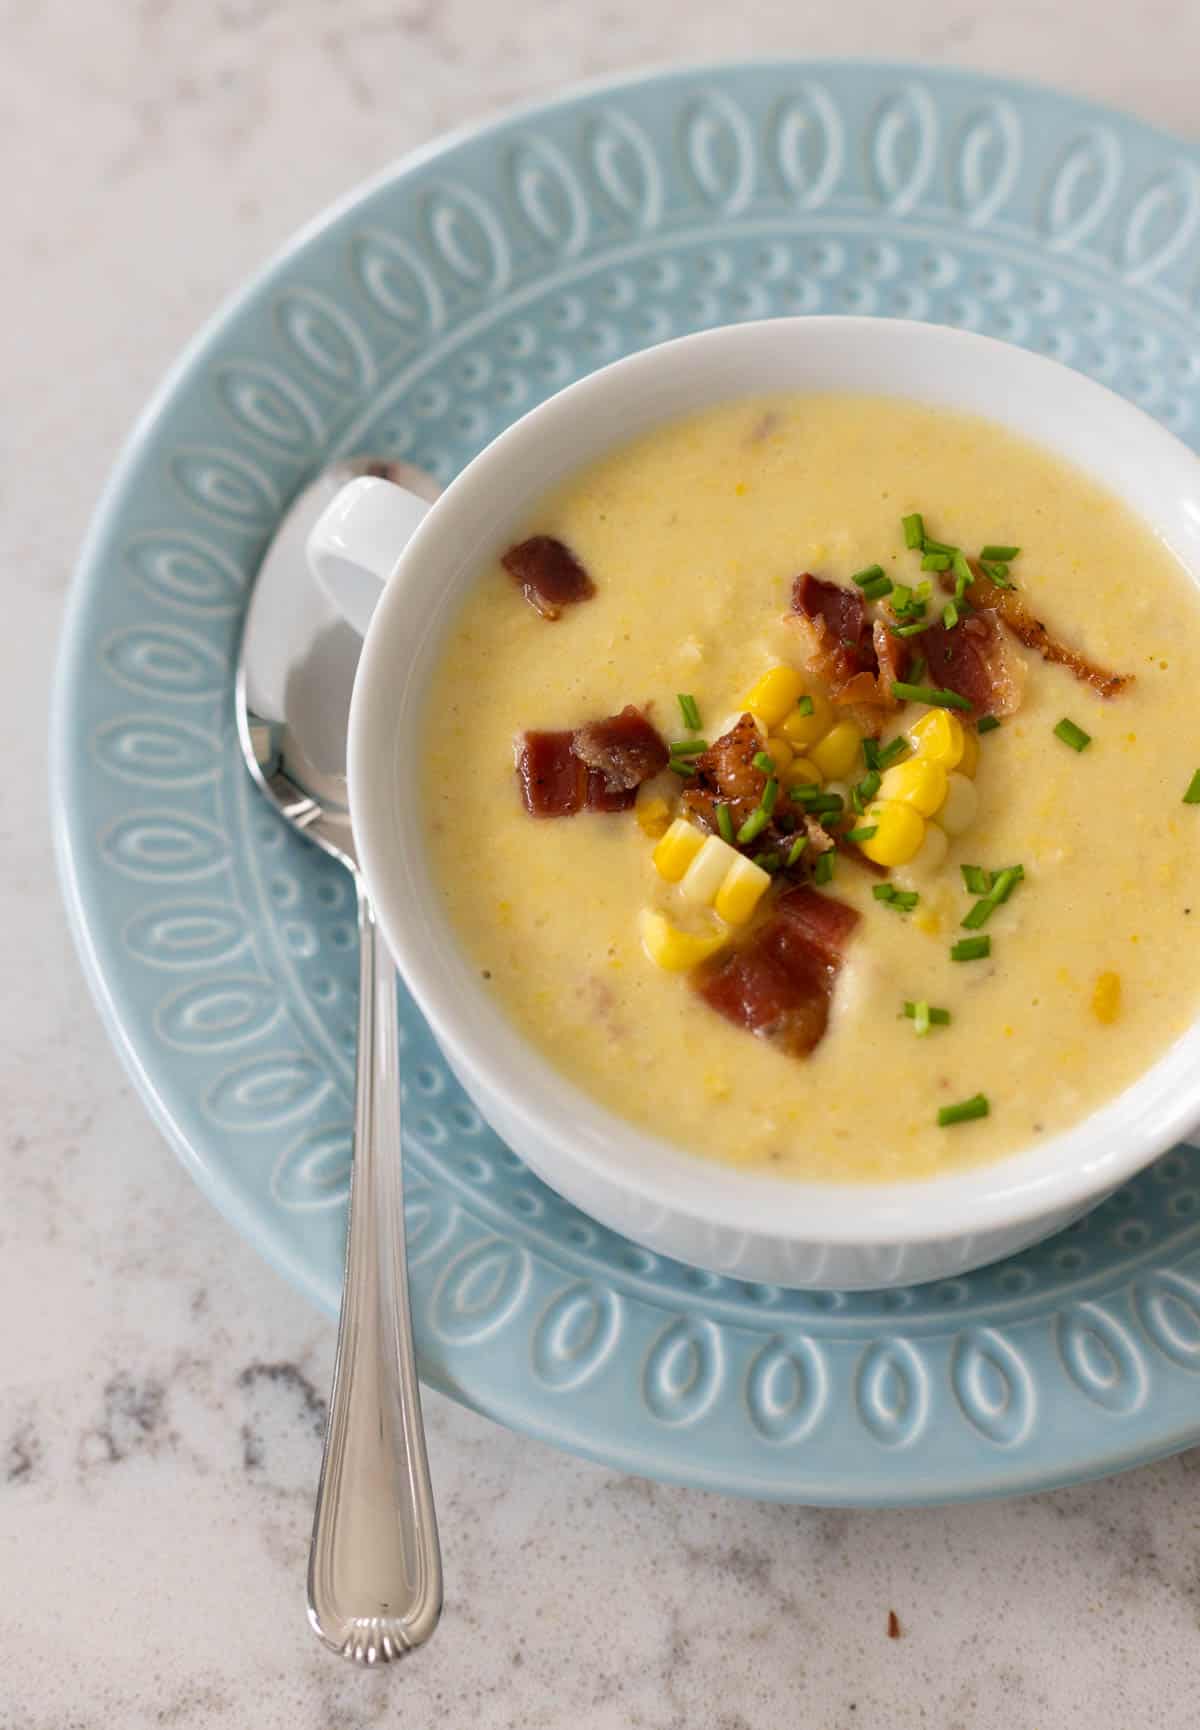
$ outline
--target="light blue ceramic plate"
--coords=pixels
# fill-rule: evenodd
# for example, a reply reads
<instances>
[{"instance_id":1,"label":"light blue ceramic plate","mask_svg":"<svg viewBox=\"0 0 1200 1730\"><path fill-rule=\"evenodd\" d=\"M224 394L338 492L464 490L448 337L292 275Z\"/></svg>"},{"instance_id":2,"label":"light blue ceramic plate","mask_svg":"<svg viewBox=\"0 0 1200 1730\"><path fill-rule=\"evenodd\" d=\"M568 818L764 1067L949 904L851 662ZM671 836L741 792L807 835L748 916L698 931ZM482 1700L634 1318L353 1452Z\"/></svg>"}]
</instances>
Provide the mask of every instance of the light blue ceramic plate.
<instances>
[{"instance_id":1,"label":"light blue ceramic plate","mask_svg":"<svg viewBox=\"0 0 1200 1730\"><path fill-rule=\"evenodd\" d=\"M1200 152L1128 119L1050 93L949 72L845 63L690 70L594 89L459 138L406 163L318 224L235 301L187 354L141 422L107 495L77 578L57 692L55 783L65 887L88 970L116 1041L154 1114L200 1184L264 1253L328 1310L337 1300L346 1185L355 1020L355 931L347 881L262 807L241 769L230 719L233 658L246 584L287 501L334 454L362 449L406 455L446 480L522 410L602 362L663 338L724 321L814 311L895 314L966 326L1049 352L1108 383L1200 442ZM407 999L403 1001L409 1224L417 1333L426 1379L505 1423L638 1472L765 1497L839 1503L911 1503L1033 1489L1140 1462L1200 1438L1200 1154L1179 1148L1062 1239L969 1278L877 1296L798 1295L722 1280L663 1261L597 1227L542 1187L479 1120Z\"/></svg>"}]
</instances>

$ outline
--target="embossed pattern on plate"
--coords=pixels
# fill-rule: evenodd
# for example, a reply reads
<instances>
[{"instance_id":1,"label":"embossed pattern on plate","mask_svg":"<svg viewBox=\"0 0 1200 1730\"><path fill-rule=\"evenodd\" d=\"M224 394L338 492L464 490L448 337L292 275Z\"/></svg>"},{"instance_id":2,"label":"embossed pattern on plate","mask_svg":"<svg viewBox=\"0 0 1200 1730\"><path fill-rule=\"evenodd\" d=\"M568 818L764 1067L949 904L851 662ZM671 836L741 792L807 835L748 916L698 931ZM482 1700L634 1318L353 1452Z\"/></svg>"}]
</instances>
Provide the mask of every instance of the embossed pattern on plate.
<instances>
[{"instance_id":1,"label":"embossed pattern on plate","mask_svg":"<svg viewBox=\"0 0 1200 1730\"><path fill-rule=\"evenodd\" d=\"M955 73L844 63L697 70L610 85L501 122L426 154L355 197L253 284L184 358L125 456L88 543L74 595L57 688L55 782L67 894L97 997L155 1115L208 1193L270 1257L327 1309L336 1302L349 1159L356 935L348 888L338 868L287 832L247 784L231 729L233 658L246 584L286 503L328 458L366 448L409 458L446 480L523 410L615 355L715 323L801 312L889 314L960 324L1045 351L1109 384L1200 443L1200 152L1119 116L1045 92ZM1060 1238L1002 1265L928 1287L876 1294L784 1293L665 1262L586 1220L528 1174L462 1096L412 1005L402 998L410 1249L417 1336L427 1379L507 1423L637 1471L783 1500L904 1503L1036 1488L1150 1458L1200 1437L1200 1153L1178 1148Z\"/></svg>"}]
</instances>

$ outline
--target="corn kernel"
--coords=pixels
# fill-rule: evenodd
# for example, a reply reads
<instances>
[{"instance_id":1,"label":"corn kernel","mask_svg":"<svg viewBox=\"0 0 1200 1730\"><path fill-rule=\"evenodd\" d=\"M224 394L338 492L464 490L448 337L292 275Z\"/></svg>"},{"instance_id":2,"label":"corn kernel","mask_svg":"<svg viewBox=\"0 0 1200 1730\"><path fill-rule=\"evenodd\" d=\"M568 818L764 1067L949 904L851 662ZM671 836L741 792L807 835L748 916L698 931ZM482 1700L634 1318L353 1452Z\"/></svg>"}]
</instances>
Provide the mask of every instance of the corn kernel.
<instances>
[{"instance_id":1,"label":"corn kernel","mask_svg":"<svg viewBox=\"0 0 1200 1730\"><path fill-rule=\"evenodd\" d=\"M963 753L957 765L946 764L947 768L957 767L959 773L973 779L977 769L980 751L978 736L976 732L963 728Z\"/></svg>"},{"instance_id":2,"label":"corn kernel","mask_svg":"<svg viewBox=\"0 0 1200 1730\"><path fill-rule=\"evenodd\" d=\"M731 924L742 924L750 917L770 882L770 875L759 866L742 856L738 856L735 863L728 868L714 901L715 913Z\"/></svg>"},{"instance_id":3,"label":"corn kernel","mask_svg":"<svg viewBox=\"0 0 1200 1730\"><path fill-rule=\"evenodd\" d=\"M773 735L766 740L765 749L774 762L776 776L782 775L792 761L794 754L792 747L788 741L782 737Z\"/></svg>"},{"instance_id":4,"label":"corn kernel","mask_svg":"<svg viewBox=\"0 0 1200 1730\"><path fill-rule=\"evenodd\" d=\"M924 817L910 804L891 801L877 801L870 805L863 819L863 825L875 825L877 834L860 843L861 851L875 863L888 867L906 864L914 858L924 842L927 827Z\"/></svg>"},{"instance_id":5,"label":"corn kernel","mask_svg":"<svg viewBox=\"0 0 1200 1730\"><path fill-rule=\"evenodd\" d=\"M1094 1015L1102 1024L1111 1025L1118 1019L1121 1007L1121 981L1118 973L1111 971L1104 971L1098 975L1093 990L1091 1004Z\"/></svg>"},{"instance_id":6,"label":"corn kernel","mask_svg":"<svg viewBox=\"0 0 1200 1730\"><path fill-rule=\"evenodd\" d=\"M805 750L826 734L833 723L834 717L832 705L827 697L816 691L810 691L808 695L812 704L812 713L802 714L795 705L777 726L777 730L797 749Z\"/></svg>"},{"instance_id":7,"label":"corn kernel","mask_svg":"<svg viewBox=\"0 0 1200 1730\"><path fill-rule=\"evenodd\" d=\"M974 823L978 808L978 794L974 783L961 774L954 772L947 777L947 792L945 801L937 814L937 820L949 836L955 837L964 833Z\"/></svg>"},{"instance_id":8,"label":"corn kernel","mask_svg":"<svg viewBox=\"0 0 1200 1730\"><path fill-rule=\"evenodd\" d=\"M933 709L928 712L909 729L908 736L916 752L923 758L939 764L947 771L956 768L962 759L966 734L962 724L955 715L944 709Z\"/></svg>"},{"instance_id":9,"label":"corn kernel","mask_svg":"<svg viewBox=\"0 0 1200 1730\"><path fill-rule=\"evenodd\" d=\"M670 882L679 882L704 844L705 836L696 826L681 818L677 818L670 825L653 851L653 863L660 876Z\"/></svg>"},{"instance_id":10,"label":"corn kernel","mask_svg":"<svg viewBox=\"0 0 1200 1730\"><path fill-rule=\"evenodd\" d=\"M639 921L639 933L644 951L651 961L667 971L685 971L698 965L720 949L728 940L728 931L715 927L704 933L687 932L673 926L662 912L643 908Z\"/></svg>"},{"instance_id":11,"label":"corn kernel","mask_svg":"<svg viewBox=\"0 0 1200 1730\"><path fill-rule=\"evenodd\" d=\"M740 855L719 836L709 836L695 854L680 883L681 894L694 902L711 905L730 867L740 859Z\"/></svg>"},{"instance_id":12,"label":"corn kernel","mask_svg":"<svg viewBox=\"0 0 1200 1730\"><path fill-rule=\"evenodd\" d=\"M778 665L765 672L744 698L745 707L771 727L781 722L796 705L804 687L802 677L796 669L785 665Z\"/></svg>"},{"instance_id":13,"label":"corn kernel","mask_svg":"<svg viewBox=\"0 0 1200 1730\"><path fill-rule=\"evenodd\" d=\"M879 787L879 798L885 801L897 801L909 804L923 816L930 817L942 806L947 796L948 777L945 768L938 762L920 754L905 762L894 766L885 772Z\"/></svg>"},{"instance_id":14,"label":"corn kernel","mask_svg":"<svg viewBox=\"0 0 1200 1730\"><path fill-rule=\"evenodd\" d=\"M809 758L802 756L795 756L787 768L779 775L784 790L800 786L823 785L824 777L815 763Z\"/></svg>"},{"instance_id":15,"label":"corn kernel","mask_svg":"<svg viewBox=\"0 0 1200 1730\"><path fill-rule=\"evenodd\" d=\"M860 760L862 733L854 723L848 720L842 720L835 723L819 741L811 747L809 754L826 779L838 779L849 775Z\"/></svg>"},{"instance_id":16,"label":"corn kernel","mask_svg":"<svg viewBox=\"0 0 1200 1730\"><path fill-rule=\"evenodd\" d=\"M670 809L666 800L660 796L656 795L643 799L639 798L635 807L635 817L642 832L649 838L660 839L665 835L670 824Z\"/></svg>"}]
</instances>

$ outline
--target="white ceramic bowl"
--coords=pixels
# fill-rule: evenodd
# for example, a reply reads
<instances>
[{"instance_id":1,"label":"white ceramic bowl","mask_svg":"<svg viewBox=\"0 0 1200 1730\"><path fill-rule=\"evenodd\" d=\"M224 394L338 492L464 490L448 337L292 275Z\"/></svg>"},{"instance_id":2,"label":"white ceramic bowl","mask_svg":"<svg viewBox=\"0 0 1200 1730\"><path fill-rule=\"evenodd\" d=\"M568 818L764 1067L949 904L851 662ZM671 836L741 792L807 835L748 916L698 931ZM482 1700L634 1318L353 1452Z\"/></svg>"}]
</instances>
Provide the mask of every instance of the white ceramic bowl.
<instances>
[{"instance_id":1,"label":"white ceramic bowl","mask_svg":"<svg viewBox=\"0 0 1200 1730\"><path fill-rule=\"evenodd\" d=\"M866 1186L800 1182L718 1166L622 1121L568 1081L519 1035L484 990L442 910L424 846L419 799L420 730L426 690L445 629L486 554L506 545L535 498L608 448L670 418L734 397L770 392L840 391L884 394L986 415L1069 459L1119 494L1200 578L1200 462L1142 412L1062 365L989 339L930 325L870 319L800 318L722 328L653 348L589 376L533 411L484 450L429 512L383 482L356 482L330 509L314 534L313 560L345 610L365 625L382 578L389 577L370 623L353 702L349 746L350 803L363 870L388 942L451 1067L485 1117L541 1178L592 1216L650 1248L722 1273L789 1286L852 1288L918 1282L1000 1258L1067 1224L1200 1121L1200 1022L1192 1026L1139 1081L1076 1128L981 1168L920 1181Z\"/></svg>"}]
</instances>

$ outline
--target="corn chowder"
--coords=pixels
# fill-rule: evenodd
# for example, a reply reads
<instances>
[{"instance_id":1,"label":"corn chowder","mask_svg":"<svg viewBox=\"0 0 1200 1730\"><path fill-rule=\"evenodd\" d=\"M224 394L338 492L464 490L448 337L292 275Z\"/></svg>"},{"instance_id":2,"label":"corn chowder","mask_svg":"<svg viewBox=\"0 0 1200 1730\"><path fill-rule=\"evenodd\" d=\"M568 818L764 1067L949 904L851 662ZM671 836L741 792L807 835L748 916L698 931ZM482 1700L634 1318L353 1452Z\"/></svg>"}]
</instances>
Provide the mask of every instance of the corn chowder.
<instances>
[{"instance_id":1,"label":"corn chowder","mask_svg":"<svg viewBox=\"0 0 1200 1730\"><path fill-rule=\"evenodd\" d=\"M1196 1014L1200 958L1200 729L1188 720L1200 676L1200 600L1169 552L1115 499L1046 453L984 422L889 399L808 397L727 404L618 449L539 503L519 540L484 570L449 633L429 710L426 797L434 865L452 923L491 991L532 1044L573 1081L617 1113L704 1156L807 1178L862 1181L921 1176L1013 1151L1075 1123L1138 1076Z\"/></svg>"}]
</instances>

